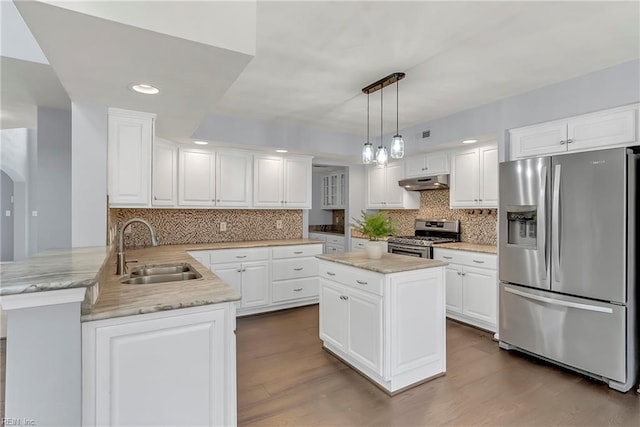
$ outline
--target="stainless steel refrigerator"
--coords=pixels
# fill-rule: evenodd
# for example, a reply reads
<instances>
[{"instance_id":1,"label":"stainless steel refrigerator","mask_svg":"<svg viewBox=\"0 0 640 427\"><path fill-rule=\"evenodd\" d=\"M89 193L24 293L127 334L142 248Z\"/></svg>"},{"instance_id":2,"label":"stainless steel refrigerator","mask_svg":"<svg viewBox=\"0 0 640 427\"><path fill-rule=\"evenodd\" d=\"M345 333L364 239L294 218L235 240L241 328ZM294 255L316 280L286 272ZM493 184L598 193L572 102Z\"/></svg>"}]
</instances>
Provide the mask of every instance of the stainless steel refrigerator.
<instances>
[{"instance_id":1,"label":"stainless steel refrigerator","mask_svg":"<svg viewBox=\"0 0 640 427\"><path fill-rule=\"evenodd\" d=\"M499 245L499 274L500 282L499 331L500 346L505 349L515 349L533 354L605 381L614 389L627 392L638 380L638 300L636 270L639 259L636 244L638 237L638 155L629 149L620 148L513 161L500 164Z\"/></svg>"}]
</instances>

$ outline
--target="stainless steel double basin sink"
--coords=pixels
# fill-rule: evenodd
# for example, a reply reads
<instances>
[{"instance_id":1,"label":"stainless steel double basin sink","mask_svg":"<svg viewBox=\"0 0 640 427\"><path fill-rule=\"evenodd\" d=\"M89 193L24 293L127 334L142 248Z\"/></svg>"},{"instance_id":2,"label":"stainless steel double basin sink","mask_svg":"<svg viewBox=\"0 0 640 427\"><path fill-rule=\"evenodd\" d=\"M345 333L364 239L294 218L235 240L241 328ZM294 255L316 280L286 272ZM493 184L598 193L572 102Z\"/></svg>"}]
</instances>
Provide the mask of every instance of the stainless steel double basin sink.
<instances>
[{"instance_id":1,"label":"stainless steel double basin sink","mask_svg":"<svg viewBox=\"0 0 640 427\"><path fill-rule=\"evenodd\" d=\"M120 282L124 284L151 284L190 280L197 279L203 277L189 263L175 263L173 264L145 265L132 269L129 275L123 277Z\"/></svg>"}]
</instances>

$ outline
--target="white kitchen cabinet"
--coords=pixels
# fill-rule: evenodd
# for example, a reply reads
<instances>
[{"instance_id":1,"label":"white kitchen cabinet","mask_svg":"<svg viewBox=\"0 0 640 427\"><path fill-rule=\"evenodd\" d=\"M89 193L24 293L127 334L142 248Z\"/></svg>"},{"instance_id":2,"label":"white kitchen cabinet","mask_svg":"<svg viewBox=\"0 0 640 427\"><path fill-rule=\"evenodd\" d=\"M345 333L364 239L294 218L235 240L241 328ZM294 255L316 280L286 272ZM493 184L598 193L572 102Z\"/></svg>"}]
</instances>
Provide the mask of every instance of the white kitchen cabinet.
<instances>
[{"instance_id":1,"label":"white kitchen cabinet","mask_svg":"<svg viewBox=\"0 0 640 427\"><path fill-rule=\"evenodd\" d=\"M496 208L498 199L498 150L496 146L485 146L481 147L454 152L451 155L450 204L450 208Z\"/></svg>"},{"instance_id":2,"label":"white kitchen cabinet","mask_svg":"<svg viewBox=\"0 0 640 427\"><path fill-rule=\"evenodd\" d=\"M333 173L321 177L321 209L344 209L346 196L345 194L346 188L346 181L345 174L341 172L342 173Z\"/></svg>"},{"instance_id":3,"label":"white kitchen cabinet","mask_svg":"<svg viewBox=\"0 0 640 427\"><path fill-rule=\"evenodd\" d=\"M446 268L446 287L447 293L446 300L447 316L494 332L497 330L497 297L498 299L497 264L496 255L440 248L434 247L434 259L440 260L450 263Z\"/></svg>"},{"instance_id":4,"label":"white kitchen cabinet","mask_svg":"<svg viewBox=\"0 0 640 427\"><path fill-rule=\"evenodd\" d=\"M593 150L623 146L632 145L638 143L638 104L634 104L569 118L510 130L510 139L509 143L511 160L522 158L572 152Z\"/></svg>"},{"instance_id":5,"label":"white kitchen cabinet","mask_svg":"<svg viewBox=\"0 0 640 427\"><path fill-rule=\"evenodd\" d=\"M445 371L444 276L442 267L387 274L381 274L321 259L319 263L320 287L320 337L325 347L386 390L392 393Z\"/></svg>"},{"instance_id":6,"label":"white kitchen cabinet","mask_svg":"<svg viewBox=\"0 0 640 427\"><path fill-rule=\"evenodd\" d=\"M449 174L449 151L445 152L437 152L409 157L405 158L405 177L409 178L440 175Z\"/></svg>"},{"instance_id":7,"label":"white kitchen cabinet","mask_svg":"<svg viewBox=\"0 0 640 427\"><path fill-rule=\"evenodd\" d=\"M367 168L367 183L365 204L367 209L418 209L420 201L420 193L416 192L408 191L398 185L398 181L404 178L404 163L401 162L389 163L385 168L373 166Z\"/></svg>"},{"instance_id":8,"label":"white kitchen cabinet","mask_svg":"<svg viewBox=\"0 0 640 427\"><path fill-rule=\"evenodd\" d=\"M176 206L177 202L177 180L178 146L168 141L156 138L153 145L153 158L152 191L153 195L151 204L154 206Z\"/></svg>"},{"instance_id":9,"label":"white kitchen cabinet","mask_svg":"<svg viewBox=\"0 0 640 427\"><path fill-rule=\"evenodd\" d=\"M368 243L368 239L364 238L358 238L352 237L351 240L351 251L365 251L365 245L367 241ZM388 252L388 243L385 241L380 241L383 245L383 252Z\"/></svg>"},{"instance_id":10,"label":"white kitchen cabinet","mask_svg":"<svg viewBox=\"0 0 640 427\"><path fill-rule=\"evenodd\" d=\"M82 324L83 395L82 426L120 425L200 425L205 426L236 425L236 376L235 307L231 302L88 322Z\"/></svg>"},{"instance_id":11,"label":"white kitchen cabinet","mask_svg":"<svg viewBox=\"0 0 640 427\"><path fill-rule=\"evenodd\" d=\"M179 205L184 206L209 207L249 207L251 203L251 155L245 152L227 151L222 150L217 152L199 149L186 148L179 151Z\"/></svg>"},{"instance_id":12,"label":"white kitchen cabinet","mask_svg":"<svg viewBox=\"0 0 640 427\"><path fill-rule=\"evenodd\" d=\"M110 108L108 112L108 187L109 203L110 207L127 206L149 207L151 202L152 147L153 143L155 114L146 113Z\"/></svg>"},{"instance_id":13,"label":"white kitchen cabinet","mask_svg":"<svg viewBox=\"0 0 640 427\"><path fill-rule=\"evenodd\" d=\"M272 249L272 281L271 285L273 306L277 308L278 303L294 304L299 305L314 303L318 301L319 292L318 285L318 260L314 257L322 252L322 245L297 245Z\"/></svg>"},{"instance_id":14,"label":"white kitchen cabinet","mask_svg":"<svg viewBox=\"0 0 640 427\"><path fill-rule=\"evenodd\" d=\"M295 209L311 209L311 188L312 172L311 157L302 156L290 157L284 157L264 155L254 155L254 207L265 207Z\"/></svg>"}]
</instances>

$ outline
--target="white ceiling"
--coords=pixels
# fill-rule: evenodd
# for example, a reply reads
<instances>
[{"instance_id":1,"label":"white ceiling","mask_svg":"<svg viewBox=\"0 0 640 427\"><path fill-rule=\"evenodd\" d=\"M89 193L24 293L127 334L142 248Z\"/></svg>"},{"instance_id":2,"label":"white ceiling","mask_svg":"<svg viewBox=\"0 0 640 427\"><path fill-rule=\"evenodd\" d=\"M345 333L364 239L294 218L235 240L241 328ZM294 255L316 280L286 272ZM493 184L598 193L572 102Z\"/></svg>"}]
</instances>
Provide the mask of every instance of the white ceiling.
<instances>
[{"instance_id":1,"label":"white ceiling","mask_svg":"<svg viewBox=\"0 0 640 427\"><path fill-rule=\"evenodd\" d=\"M158 113L158 133L165 138L186 141L207 114L220 114L267 121L292 122L361 135L365 132L366 97L359 89L397 70L408 74L400 83L400 128L411 126L640 57L640 2L418 2L258 1L256 13L256 57L82 14L40 3L19 3L19 9L73 101L97 103ZM384 90L384 118L385 134L395 128L395 90ZM142 80L159 85L163 92L157 97L142 97L125 89L129 83ZM379 91L371 96L372 134L379 134ZM184 13L188 16L190 2L185 2Z\"/></svg>"}]
</instances>

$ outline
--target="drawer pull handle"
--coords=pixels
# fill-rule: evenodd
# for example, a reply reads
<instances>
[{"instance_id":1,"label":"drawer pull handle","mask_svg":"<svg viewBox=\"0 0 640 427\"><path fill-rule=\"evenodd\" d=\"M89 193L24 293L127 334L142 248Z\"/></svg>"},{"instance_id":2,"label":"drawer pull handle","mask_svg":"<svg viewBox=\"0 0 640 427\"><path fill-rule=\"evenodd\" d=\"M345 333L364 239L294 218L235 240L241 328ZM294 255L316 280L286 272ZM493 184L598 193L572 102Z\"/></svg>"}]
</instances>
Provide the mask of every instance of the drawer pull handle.
<instances>
[{"instance_id":1,"label":"drawer pull handle","mask_svg":"<svg viewBox=\"0 0 640 427\"><path fill-rule=\"evenodd\" d=\"M292 290L295 292L299 292L303 290L303 288L296 288Z\"/></svg>"},{"instance_id":2,"label":"drawer pull handle","mask_svg":"<svg viewBox=\"0 0 640 427\"><path fill-rule=\"evenodd\" d=\"M475 263L482 264L485 262L483 261L475 260L475 258L473 261Z\"/></svg>"},{"instance_id":3,"label":"drawer pull handle","mask_svg":"<svg viewBox=\"0 0 640 427\"><path fill-rule=\"evenodd\" d=\"M236 258L242 259L248 257L245 255L241 255L243 256L236 256Z\"/></svg>"},{"instance_id":4,"label":"drawer pull handle","mask_svg":"<svg viewBox=\"0 0 640 427\"><path fill-rule=\"evenodd\" d=\"M357 283L363 285L367 285L368 283L369 282L358 280L356 280Z\"/></svg>"},{"instance_id":5,"label":"drawer pull handle","mask_svg":"<svg viewBox=\"0 0 640 427\"><path fill-rule=\"evenodd\" d=\"M454 257L448 256L443 256L444 259L451 259Z\"/></svg>"},{"instance_id":6,"label":"drawer pull handle","mask_svg":"<svg viewBox=\"0 0 640 427\"><path fill-rule=\"evenodd\" d=\"M327 272L327 275L331 276L335 276L335 273L329 272Z\"/></svg>"},{"instance_id":7,"label":"drawer pull handle","mask_svg":"<svg viewBox=\"0 0 640 427\"><path fill-rule=\"evenodd\" d=\"M302 251L296 251L292 253L296 254L301 254L304 252Z\"/></svg>"},{"instance_id":8,"label":"drawer pull handle","mask_svg":"<svg viewBox=\"0 0 640 427\"><path fill-rule=\"evenodd\" d=\"M301 267L299 268L295 268L292 270L297 271L301 271L304 269Z\"/></svg>"},{"instance_id":9,"label":"drawer pull handle","mask_svg":"<svg viewBox=\"0 0 640 427\"><path fill-rule=\"evenodd\" d=\"M242 272L242 269L237 269L237 272Z\"/></svg>"}]
</instances>

